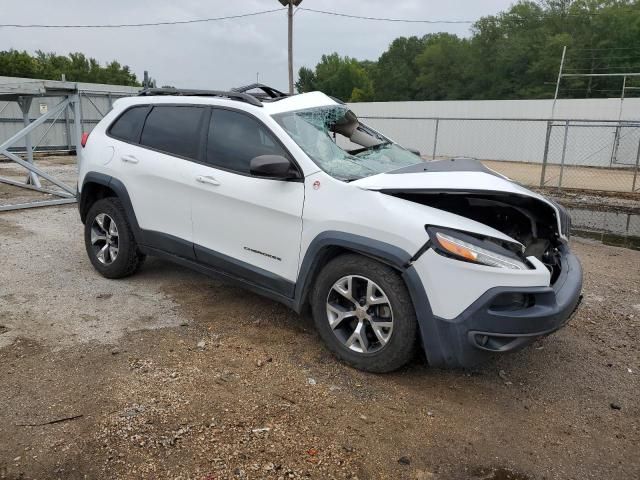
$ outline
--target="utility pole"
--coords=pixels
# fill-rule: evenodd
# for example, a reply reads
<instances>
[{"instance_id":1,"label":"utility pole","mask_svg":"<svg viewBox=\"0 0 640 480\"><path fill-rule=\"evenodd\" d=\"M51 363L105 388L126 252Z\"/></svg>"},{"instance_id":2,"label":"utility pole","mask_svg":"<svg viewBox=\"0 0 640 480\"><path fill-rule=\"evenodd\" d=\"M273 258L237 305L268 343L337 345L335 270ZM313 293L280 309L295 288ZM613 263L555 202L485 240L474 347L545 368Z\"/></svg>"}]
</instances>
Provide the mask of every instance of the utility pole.
<instances>
[{"instance_id":1,"label":"utility pole","mask_svg":"<svg viewBox=\"0 0 640 480\"><path fill-rule=\"evenodd\" d=\"M293 0L289 0L288 11L288 67L289 89L289 94L293 95L293 55Z\"/></svg>"},{"instance_id":2,"label":"utility pole","mask_svg":"<svg viewBox=\"0 0 640 480\"><path fill-rule=\"evenodd\" d=\"M278 0L282 5L288 7L288 67L289 89L289 94L293 95L294 91L294 84L293 77L294 79L293 68L293 6L298 7L303 0Z\"/></svg>"}]
</instances>

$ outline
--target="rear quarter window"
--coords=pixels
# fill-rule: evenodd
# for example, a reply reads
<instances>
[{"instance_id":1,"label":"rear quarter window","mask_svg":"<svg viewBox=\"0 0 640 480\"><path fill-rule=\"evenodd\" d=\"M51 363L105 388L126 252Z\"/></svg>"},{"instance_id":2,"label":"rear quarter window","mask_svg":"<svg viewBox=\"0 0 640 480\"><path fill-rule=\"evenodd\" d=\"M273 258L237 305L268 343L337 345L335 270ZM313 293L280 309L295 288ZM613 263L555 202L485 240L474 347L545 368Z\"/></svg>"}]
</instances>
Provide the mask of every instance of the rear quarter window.
<instances>
[{"instance_id":1,"label":"rear quarter window","mask_svg":"<svg viewBox=\"0 0 640 480\"><path fill-rule=\"evenodd\" d=\"M111 126L108 132L114 138L131 143L138 143L139 141L146 116L149 110L149 106L137 106L129 109L119 116Z\"/></svg>"}]
</instances>

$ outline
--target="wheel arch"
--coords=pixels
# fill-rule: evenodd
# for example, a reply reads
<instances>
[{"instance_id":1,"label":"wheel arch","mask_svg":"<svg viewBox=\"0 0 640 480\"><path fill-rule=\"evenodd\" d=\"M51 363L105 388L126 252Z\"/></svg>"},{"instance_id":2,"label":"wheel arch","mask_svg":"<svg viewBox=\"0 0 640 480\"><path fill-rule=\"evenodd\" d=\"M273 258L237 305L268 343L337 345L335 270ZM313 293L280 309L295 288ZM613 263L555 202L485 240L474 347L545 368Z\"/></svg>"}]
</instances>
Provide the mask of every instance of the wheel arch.
<instances>
[{"instance_id":1,"label":"wheel arch","mask_svg":"<svg viewBox=\"0 0 640 480\"><path fill-rule=\"evenodd\" d=\"M136 240L141 244L142 235L128 192L124 184L119 180L110 176L96 172L89 172L84 178L78 205L81 219L84 224L88 211L95 202L103 198L112 197L118 198L122 204Z\"/></svg>"},{"instance_id":2,"label":"wheel arch","mask_svg":"<svg viewBox=\"0 0 640 480\"><path fill-rule=\"evenodd\" d=\"M296 286L293 308L298 312L302 311L308 304L310 290L318 274L326 263L337 256L346 253L357 253L374 259L390 266L399 272L408 290L418 322L420 342L430 365L439 366L446 364L447 353L449 349L443 342L451 341L440 336L425 288L415 268L411 263L412 255L400 248L387 243L369 238L347 233L334 231L327 231L317 236L311 243L304 256L300 269Z\"/></svg>"},{"instance_id":3,"label":"wheel arch","mask_svg":"<svg viewBox=\"0 0 640 480\"><path fill-rule=\"evenodd\" d=\"M305 253L304 258L301 263L295 290L294 309L299 312L303 310L308 303L309 292L323 266L337 256L347 253L355 253L372 258L388 265L402 273L411 260L411 255L407 252L400 248L384 242L353 234L335 231L328 231L320 234L311 242Z\"/></svg>"}]
</instances>

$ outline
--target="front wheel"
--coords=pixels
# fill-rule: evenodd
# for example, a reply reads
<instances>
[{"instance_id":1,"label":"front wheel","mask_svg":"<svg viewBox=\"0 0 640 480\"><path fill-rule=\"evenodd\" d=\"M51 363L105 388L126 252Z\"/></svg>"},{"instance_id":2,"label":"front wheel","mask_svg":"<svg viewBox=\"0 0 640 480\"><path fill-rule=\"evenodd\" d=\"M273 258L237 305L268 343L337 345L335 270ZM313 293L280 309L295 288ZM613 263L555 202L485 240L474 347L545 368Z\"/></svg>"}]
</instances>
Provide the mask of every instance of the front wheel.
<instances>
[{"instance_id":1,"label":"front wheel","mask_svg":"<svg viewBox=\"0 0 640 480\"><path fill-rule=\"evenodd\" d=\"M314 322L320 335L330 350L342 360L358 369L379 373L393 371L405 365L415 355L417 332L417 322L414 308L406 287L398 272L388 266L364 256L349 253L334 259L323 268L316 281L311 300Z\"/></svg>"}]
</instances>

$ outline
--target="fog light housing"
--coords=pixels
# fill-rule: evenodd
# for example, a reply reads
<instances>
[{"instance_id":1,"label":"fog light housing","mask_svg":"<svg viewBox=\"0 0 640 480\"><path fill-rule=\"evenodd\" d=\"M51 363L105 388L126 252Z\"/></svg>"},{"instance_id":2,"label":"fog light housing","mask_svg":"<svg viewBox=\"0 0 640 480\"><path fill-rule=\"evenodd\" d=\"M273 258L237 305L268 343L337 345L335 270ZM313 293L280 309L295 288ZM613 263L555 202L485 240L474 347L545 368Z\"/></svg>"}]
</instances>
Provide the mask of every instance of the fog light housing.
<instances>
[{"instance_id":1,"label":"fog light housing","mask_svg":"<svg viewBox=\"0 0 640 480\"><path fill-rule=\"evenodd\" d=\"M514 311L528 308L535 305L535 298L533 295L519 292L506 292L498 295L494 298L489 308L494 311Z\"/></svg>"}]
</instances>

